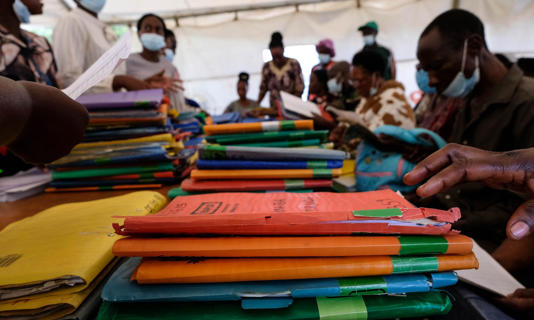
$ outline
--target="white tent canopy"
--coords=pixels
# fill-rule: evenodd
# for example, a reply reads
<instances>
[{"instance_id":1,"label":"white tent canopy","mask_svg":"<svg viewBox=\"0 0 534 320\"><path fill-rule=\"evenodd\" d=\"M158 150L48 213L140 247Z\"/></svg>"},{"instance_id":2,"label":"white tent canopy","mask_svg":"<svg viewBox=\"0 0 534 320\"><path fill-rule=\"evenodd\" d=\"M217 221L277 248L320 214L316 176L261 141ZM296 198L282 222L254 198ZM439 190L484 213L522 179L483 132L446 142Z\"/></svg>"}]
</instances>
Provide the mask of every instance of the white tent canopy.
<instances>
[{"instance_id":1,"label":"white tent canopy","mask_svg":"<svg viewBox=\"0 0 534 320\"><path fill-rule=\"evenodd\" d=\"M362 39L356 27L372 19L379 24L378 42L392 49L398 62L398 79L405 84L408 96L417 90L414 79L415 51L418 37L425 26L437 15L455 5L473 12L479 16L485 24L487 41L491 51L506 53L517 56L534 54L534 0L378 0L342 1L194 0L108 0L100 18L109 23L126 23L133 27L137 18L148 12L158 13L166 19L167 26L175 32L178 40L178 50L175 62L185 81L187 95L196 99L211 113L220 113L228 103L237 98L235 87L238 72L245 71L251 73L249 97L253 99L257 98L261 66L264 61L262 53L267 46L272 31L282 31L287 53L294 52L302 64L314 63L317 58L311 46L324 38L333 38L336 50L335 60L351 60L353 54L362 48ZM44 16L32 17L32 24L53 26L56 19L69 10L75 3L71 0L44 0L45 7ZM135 52L140 49L139 43L134 43Z\"/></svg>"}]
</instances>

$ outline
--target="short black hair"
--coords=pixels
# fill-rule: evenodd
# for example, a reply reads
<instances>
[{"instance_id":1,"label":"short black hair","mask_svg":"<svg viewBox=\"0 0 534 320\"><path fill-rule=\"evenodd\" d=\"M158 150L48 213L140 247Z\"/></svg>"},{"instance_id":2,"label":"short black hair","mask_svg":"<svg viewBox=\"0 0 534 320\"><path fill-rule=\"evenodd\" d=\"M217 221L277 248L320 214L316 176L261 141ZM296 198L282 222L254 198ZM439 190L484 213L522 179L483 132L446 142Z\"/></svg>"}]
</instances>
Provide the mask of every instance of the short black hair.
<instances>
[{"instance_id":1,"label":"short black hair","mask_svg":"<svg viewBox=\"0 0 534 320\"><path fill-rule=\"evenodd\" d=\"M172 37L172 50L175 51L177 47L177 42L176 37L173 31L169 29L165 29L164 34L165 41L166 40Z\"/></svg>"},{"instance_id":2,"label":"short black hair","mask_svg":"<svg viewBox=\"0 0 534 320\"><path fill-rule=\"evenodd\" d=\"M238 76L238 83L241 82L243 82L247 84L248 86L249 74L246 72L240 72Z\"/></svg>"},{"instance_id":3,"label":"short black hair","mask_svg":"<svg viewBox=\"0 0 534 320\"><path fill-rule=\"evenodd\" d=\"M383 76L384 76L387 67L387 63L384 57L379 53L375 50L371 48L360 51L354 55L352 61L352 65L362 67L366 71L371 74L376 72Z\"/></svg>"},{"instance_id":4,"label":"short black hair","mask_svg":"<svg viewBox=\"0 0 534 320\"><path fill-rule=\"evenodd\" d=\"M284 47L283 42L283 37L281 33L277 31L271 34L271 40L269 44L269 49L276 48L274 47L279 47L283 48Z\"/></svg>"},{"instance_id":5,"label":"short black hair","mask_svg":"<svg viewBox=\"0 0 534 320\"><path fill-rule=\"evenodd\" d=\"M150 13L143 15L137 22L137 30L139 31L141 28L142 23L146 18L153 17L157 18L162 24L164 30L167 30L164 20L159 16L155 14L151 13Z\"/></svg>"},{"instance_id":6,"label":"short black hair","mask_svg":"<svg viewBox=\"0 0 534 320\"><path fill-rule=\"evenodd\" d=\"M424 30L420 36L423 37L436 27L441 35L449 40L450 43L455 49L463 47L466 38L474 34L479 35L482 39L485 47L487 48L485 37L484 25L478 17L472 13L468 11L460 9L453 9L446 11L435 18Z\"/></svg>"},{"instance_id":7,"label":"short black hair","mask_svg":"<svg viewBox=\"0 0 534 320\"><path fill-rule=\"evenodd\" d=\"M167 38L172 37L176 38L174 32L171 30L166 28L164 32L164 37Z\"/></svg>"}]
</instances>

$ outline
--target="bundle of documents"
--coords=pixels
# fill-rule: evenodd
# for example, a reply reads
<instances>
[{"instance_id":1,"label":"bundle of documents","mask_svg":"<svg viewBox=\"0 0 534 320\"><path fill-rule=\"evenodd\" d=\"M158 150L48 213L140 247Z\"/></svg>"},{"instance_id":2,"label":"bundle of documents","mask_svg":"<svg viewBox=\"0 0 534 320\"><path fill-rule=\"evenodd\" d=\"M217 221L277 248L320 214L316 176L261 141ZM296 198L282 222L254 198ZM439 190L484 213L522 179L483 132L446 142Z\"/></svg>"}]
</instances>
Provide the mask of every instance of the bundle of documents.
<instances>
[{"instance_id":1,"label":"bundle of documents","mask_svg":"<svg viewBox=\"0 0 534 320\"><path fill-rule=\"evenodd\" d=\"M345 165L346 152L333 150L323 143L327 140L328 131L313 131L313 120L299 120L297 121L276 121L211 125L204 125L205 139L209 144L198 145L199 158L196 162L196 168L191 172L190 179L184 181L179 190L173 190L170 195L182 195L215 192L243 192L247 191L264 192L278 191L309 192L316 190L330 190L333 178L338 177L345 170L353 170L353 166Z\"/></svg>"},{"instance_id":2,"label":"bundle of documents","mask_svg":"<svg viewBox=\"0 0 534 320\"><path fill-rule=\"evenodd\" d=\"M155 311L163 319L174 317L185 319L213 318L252 319L319 319L331 317L363 319L422 317L445 314L451 309L451 302L446 293L436 290L456 284L458 279L453 270L478 268L478 262L473 253L473 240L450 229L450 224L461 217L457 208L446 211L416 208L394 191L384 190L364 193L222 193L176 197L165 209L151 216L139 217L126 217L122 226L114 224L117 233L130 236L114 242L113 253L119 257L131 257L112 276L103 289L102 296L104 303L100 310L99 319L146 319Z\"/></svg>"},{"instance_id":3,"label":"bundle of documents","mask_svg":"<svg viewBox=\"0 0 534 320\"><path fill-rule=\"evenodd\" d=\"M112 245L120 237L113 233L111 223L118 220L113 215L144 215L158 211L165 205L166 199L158 193L149 191L141 191L122 196L94 201L66 204L50 208L33 216L11 224L0 232L1 261L0 284L0 319L56 319L76 311L113 267L116 261L111 251Z\"/></svg>"},{"instance_id":4,"label":"bundle of documents","mask_svg":"<svg viewBox=\"0 0 534 320\"><path fill-rule=\"evenodd\" d=\"M85 137L85 141L76 146L70 154L52 163L50 167L54 170L50 187L46 191L50 192L156 188L176 181L175 169L179 161L179 153L183 148L182 142L177 142L171 132L171 126L166 126L167 116L162 89L146 90L81 96L78 101L88 108L90 115L90 125Z\"/></svg>"},{"instance_id":5,"label":"bundle of documents","mask_svg":"<svg viewBox=\"0 0 534 320\"><path fill-rule=\"evenodd\" d=\"M7 202L14 201L35 195L43 192L47 184L52 180L50 172L46 172L36 167L35 167L23 172L20 172L13 176L5 177L0 178L0 202Z\"/></svg>"}]
</instances>

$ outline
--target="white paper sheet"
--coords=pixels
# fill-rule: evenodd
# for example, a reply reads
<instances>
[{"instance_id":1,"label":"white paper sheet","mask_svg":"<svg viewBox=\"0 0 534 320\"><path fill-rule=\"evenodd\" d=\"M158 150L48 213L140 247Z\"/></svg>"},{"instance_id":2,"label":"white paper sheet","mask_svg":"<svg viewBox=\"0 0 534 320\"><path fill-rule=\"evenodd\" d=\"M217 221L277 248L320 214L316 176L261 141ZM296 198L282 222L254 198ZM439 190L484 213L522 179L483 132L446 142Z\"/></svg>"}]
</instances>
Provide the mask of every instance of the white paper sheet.
<instances>
[{"instance_id":1,"label":"white paper sheet","mask_svg":"<svg viewBox=\"0 0 534 320\"><path fill-rule=\"evenodd\" d=\"M457 271L457 274L460 280L473 285L500 295L505 296L513 293L517 289L525 287L520 283L487 252L474 241L473 251L479 262L479 269L475 270L465 270Z\"/></svg>"},{"instance_id":2,"label":"white paper sheet","mask_svg":"<svg viewBox=\"0 0 534 320\"><path fill-rule=\"evenodd\" d=\"M302 100L301 98L292 95L288 93L282 91L281 93L282 103L282 107L287 110L291 112L296 113L303 116L308 118L312 118L316 115L322 115L317 105L311 102Z\"/></svg>"},{"instance_id":3,"label":"white paper sheet","mask_svg":"<svg viewBox=\"0 0 534 320\"><path fill-rule=\"evenodd\" d=\"M131 35L129 31L126 31L120 39L107 51L88 69L73 83L62 91L72 99L75 100L87 90L98 83L111 74L120 63L129 57L131 49Z\"/></svg>"}]
</instances>

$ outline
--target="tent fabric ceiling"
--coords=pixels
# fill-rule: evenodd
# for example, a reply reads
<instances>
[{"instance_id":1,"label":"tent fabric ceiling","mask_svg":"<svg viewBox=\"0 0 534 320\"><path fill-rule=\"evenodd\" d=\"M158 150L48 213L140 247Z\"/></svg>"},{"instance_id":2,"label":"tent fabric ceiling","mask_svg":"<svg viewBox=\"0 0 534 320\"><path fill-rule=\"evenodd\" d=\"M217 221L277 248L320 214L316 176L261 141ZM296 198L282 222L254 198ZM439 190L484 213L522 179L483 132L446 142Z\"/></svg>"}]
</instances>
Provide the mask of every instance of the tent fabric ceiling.
<instances>
[{"instance_id":1,"label":"tent fabric ceiling","mask_svg":"<svg viewBox=\"0 0 534 320\"><path fill-rule=\"evenodd\" d=\"M248 6L255 7L284 2L291 3L298 1L267 0L108 0L100 18L111 24L118 21L134 21L146 12L154 12L166 16L166 25L176 33L178 40L178 52L174 61L185 81L186 95L195 98L211 113L220 113L228 103L236 98L235 87L237 73L244 71L250 72L249 98L257 98L262 61L262 51L266 48L271 32L278 29L283 33L286 46L312 45L322 38L328 37L333 39L337 54L335 60L349 60L362 46L361 35L356 31L357 27L368 20L376 20L380 28L378 41L392 49L397 60L398 78L405 86L409 96L417 90L414 75L416 61L415 52L419 35L425 26L438 14L450 8L454 2L458 2L460 8L470 10L480 17L485 24L487 41L491 51L534 56L534 34L531 29L534 18L534 0L360 0L360 8L356 7L357 0L339 1L327 1L299 6L298 13L294 5L264 10L240 11L236 16L235 12L179 19L179 26L172 17L185 15L203 10L219 10L227 7ZM74 5L73 0L43 0L45 6L43 16L32 16L32 24L53 27L57 19L68 11L68 4ZM139 40L134 36L132 47L134 52L140 50ZM308 55L316 57L313 49Z\"/></svg>"},{"instance_id":2,"label":"tent fabric ceiling","mask_svg":"<svg viewBox=\"0 0 534 320\"><path fill-rule=\"evenodd\" d=\"M337 10L356 6L357 0L333 0L329 1L311 0L289 0L283 1L277 0L158 0L108 0L103 10L100 14L100 18L107 23L127 22L133 22L145 13L150 12L156 13L167 18L172 18L176 16L185 16L201 12L211 11L215 12L226 9L239 11L238 19L265 19L296 11L296 5L300 3L313 2L308 4L299 5L299 11L308 12L316 12ZM32 24L53 26L58 18L75 5L74 0L43 0L44 6L44 15L32 17ZM391 10L420 0L360 0L359 2L362 8L367 8L383 10ZM207 25L230 21L236 18L234 13L216 14L221 17L215 17L208 15L200 17L186 19L185 24L190 25ZM270 9L258 10L254 8L274 5L279 7Z\"/></svg>"}]
</instances>

